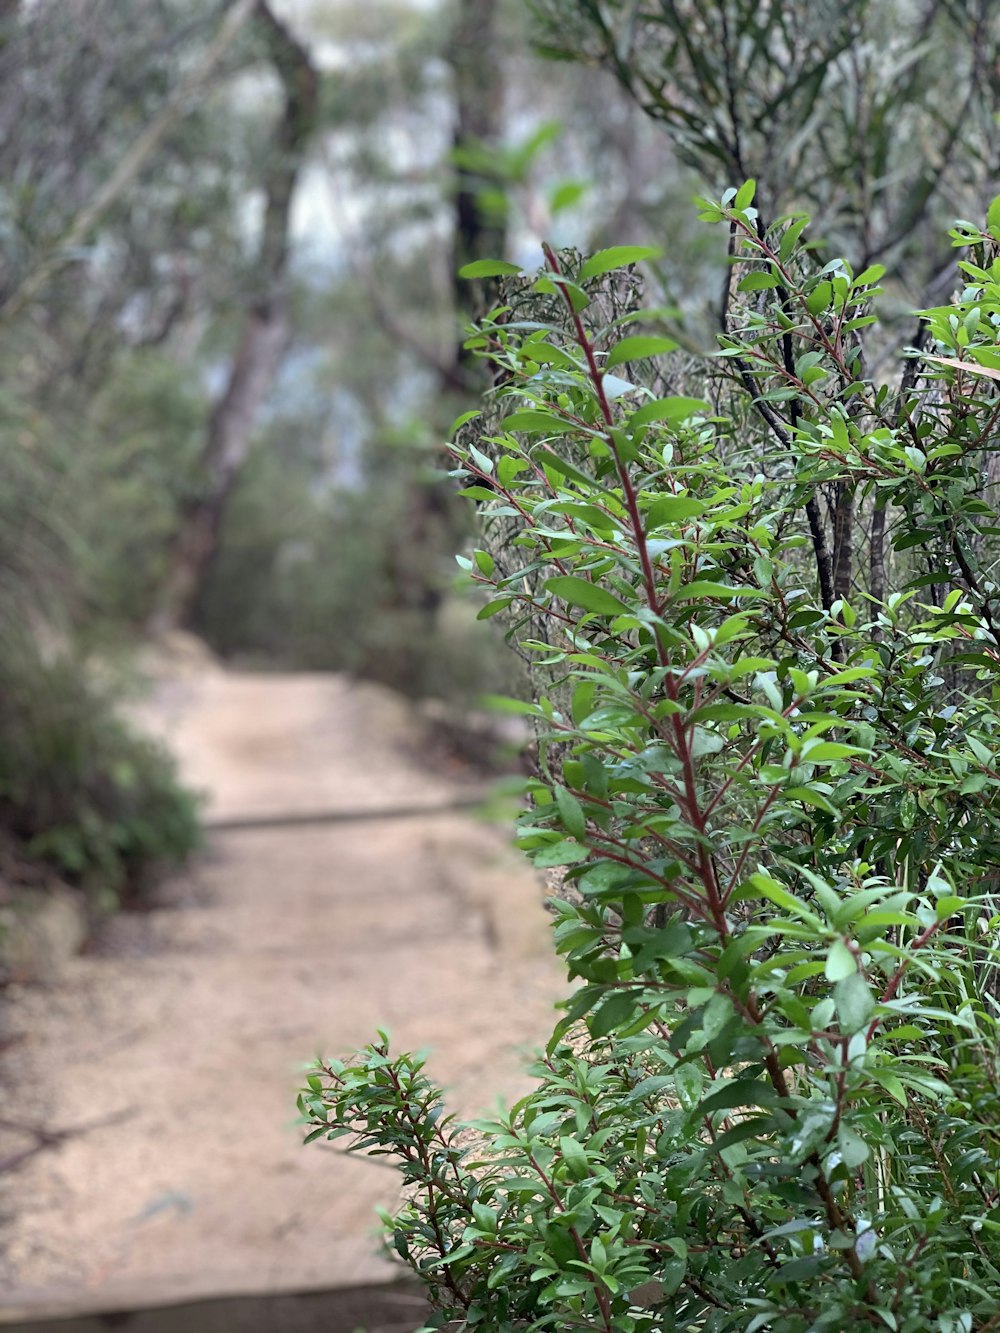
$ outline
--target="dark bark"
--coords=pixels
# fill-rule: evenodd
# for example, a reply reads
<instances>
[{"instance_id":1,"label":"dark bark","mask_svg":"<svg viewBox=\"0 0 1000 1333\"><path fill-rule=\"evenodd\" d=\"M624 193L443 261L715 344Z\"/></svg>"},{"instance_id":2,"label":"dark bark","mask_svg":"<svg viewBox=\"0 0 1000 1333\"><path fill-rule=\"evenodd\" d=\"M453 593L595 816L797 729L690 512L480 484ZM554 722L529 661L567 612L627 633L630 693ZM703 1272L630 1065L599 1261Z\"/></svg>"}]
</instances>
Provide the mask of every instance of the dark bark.
<instances>
[{"instance_id":1,"label":"dark bark","mask_svg":"<svg viewBox=\"0 0 1000 1333\"><path fill-rule=\"evenodd\" d=\"M289 225L292 200L304 158L319 118L319 79L308 52L274 14L266 0L257 0L253 21L266 42L270 60L282 84L283 106L265 175L265 213L257 262L256 283L225 390L211 413L201 464L203 489L183 515L162 600L153 625L160 631L190 623L199 592L218 546L223 517L230 496L247 459L259 413L280 368L290 338L288 281Z\"/></svg>"},{"instance_id":2,"label":"dark bark","mask_svg":"<svg viewBox=\"0 0 1000 1333\"><path fill-rule=\"evenodd\" d=\"M817 499L814 495L807 503L805 507L816 564L821 604L824 610L829 610L835 600L834 589L833 561L828 545L820 507Z\"/></svg>"},{"instance_id":3,"label":"dark bark","mask_svg":"<svg viewBox=\"0 0 1000 1333\"><path fill-rule=\"evenodd\" d=\"M884 546L886 523L886 509L884 505L878 506L873 509L870 532L869 553L869 590L872 597L876 602L881 603L885 601L886 579Z\"/></svg>"},{"instance_id":4,"label":"dark bark","mask_svg":"<svg viewBox=\"0 0 1000 1333\"><path fill-rule=\"evenodd\" d=\"M849 600L852 585L854 533L854 497L852 488L847 483L839 482L835 485L833 515L833 590L835 599Z\"/></svg>"},{"instance_id":5,"label":"dark bark","mask_svg":"<svg viewBox=\"0 0 1000 1333\"><path fill-rule=\"evenodd\" d=\"M456 148L483 146L494 149L500 141L503 106L502 66L497 54L497 0L459 0L458 16L451 40L449 57L453 72L455 96L454 144ZM504 221L484 214L478 197L482 180L460 166L456 181L453 267L455 310L461 321L479 316L488 305L494 288L491 282L472 282L457 277L459 267L478 259L503 257L506 230ZM463 379L469 382L469 364L459 339L456 349L456 363Z\"/></svg>"},{"instance_id":6,"label":"dark bark","mask_svg":"<svg viewBox=\"0 0 1000 1333\"><path fill-rule=\"evenodd\" d=\"M853 489L847 482L836 482L833 491L832 516L832 577L834 601L848 602L851 593L853 573L855 507ZM844 641L836 637L832 644L832 655L835 661L843 661L845 653Z\"/></svg>"},{"instance_id":7,"label":"dark bark","mask_svg":"<svg viewBox=\"0 0 1000 1333\"><path fill-rule=\"evenodd\" d=\"M414 625L421 636L433 632L442 598L442 586L432 553L447 545L452 549L462 522L451 483L417 477L409 488L393 544L386 556L392 594L391 611ZM452 290L456 329L453 347L435 367L443 393L468 401L487 387L478 362L464 350L462 327L485 312L495 291L493 283L458 278L458 268L477 259L503 257L505 238L505 222L482 212L479 195L486 178L458 165L454 182ZM497 0L458 0L455 23L446 52L452 70L454 96L453 143L456 149L496 149L501 139L503 87L501 64L497 57ZM399 322L390 308L380 312L381 323L397 337ZM384 671L384 666L373 664L373 671Z\"/></svg>"}]
</instances>

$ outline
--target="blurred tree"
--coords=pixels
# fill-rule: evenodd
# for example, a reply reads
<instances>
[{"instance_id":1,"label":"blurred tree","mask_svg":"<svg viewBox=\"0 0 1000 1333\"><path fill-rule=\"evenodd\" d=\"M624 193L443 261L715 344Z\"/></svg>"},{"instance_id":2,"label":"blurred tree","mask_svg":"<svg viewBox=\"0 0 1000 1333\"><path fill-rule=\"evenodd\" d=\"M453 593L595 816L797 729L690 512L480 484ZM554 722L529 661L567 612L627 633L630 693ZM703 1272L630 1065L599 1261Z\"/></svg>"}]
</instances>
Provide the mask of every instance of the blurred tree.
<instances>
[{"instance_id":1,"label":"blurred tree","mask_svg":"<svg viewBox=\"0 0 1000 1333\"><path fill-rule=\"evenodd\" d=\"M201 459L201 491L185 508L153 627L162 629L190 621L205 572L216 552L223 513L234 485L247 460L260 410L275 380L290 338L289 297L290 220L294 193L305 158L319 123L319 78L309 54L265 0L256 0L254 20L262 34L267 56L281 83L282 109L263 172L264 216L243 331L229 372L225 390L212 411Z\"/></svg>"},{"instance_id":2,"label":"blurred tree","mask_svg":"<svg viewBox=\"0 0 1000 1333\"><path fill-rule=\"evenodd\" d=\"M529 245L549 221L550 180L567 170L546 123L563 106L605 155L608 188L558 224L580 235L602 226L625 190L634 227L644 207L662 209L662 190L640 200L642 177L657 176L662 162L644 135L626 170L617 163L627 101L604 75L595 117L593 78L565 65L522 110L534 72L525 53L522 14L497 0L460 0L427 10L401 1L374 7L286 5L279 0L134 0L127 9L111 0L39 0L6 7L0 56L0 365L11 388L11 422L29 419L34 460L71 502L45 516L65 536L56 584L90 640L185 621L226 649L364 670L410 684L448 675L421 662L435 656L436 620L462 530L435 454L450 419L467 405L473 372L459 357L458 330L490 294L454 280L456 263ZM357 588L348 598L331 597L325 627L312 588L337 582L341 570ZM308 449L278 427L292 419L316 433ZM263 606L279 607L286 638L266 628ZM354 606L381 627L369 636Z\"/></svg>"},{"instance_id":3,"label":"blurred tree","mask_svg":"<svg viewBox=\"0 0 1000 1333\"><path fill-rule=\"evenodd\" d=\"M485 166L487 183L494 172L490 170L503 139L504 67L497 55L497 0L459 0L446 56L451 67L454 91L455 226L452 265L456 314L474 319L483 313L492 294L489 282L468 282L456 276L463 266L480 259L502 257L506 250L506 199L502 190L486 191L474 168ZM468 373L471 362L463 350L464 339L459 340L455 362Z\"/></svg>"}]
</instances>

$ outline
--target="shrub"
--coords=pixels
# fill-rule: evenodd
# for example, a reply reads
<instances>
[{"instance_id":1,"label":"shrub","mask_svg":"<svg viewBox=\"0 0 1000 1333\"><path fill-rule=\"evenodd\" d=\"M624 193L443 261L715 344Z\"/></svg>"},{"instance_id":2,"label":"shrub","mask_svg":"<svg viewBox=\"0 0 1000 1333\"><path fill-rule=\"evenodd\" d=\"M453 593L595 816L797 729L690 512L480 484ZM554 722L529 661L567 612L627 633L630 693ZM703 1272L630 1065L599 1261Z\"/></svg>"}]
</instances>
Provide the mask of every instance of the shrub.
<instances>
[{"instance_id":1,"label":"shrub","mask_svg":"<svg viewBox=\"0 0 1000 1333\"><path fill-rule=\"evenodd\" d=\"M160 746L139 734L119 716L109 689L90 678L80 663L65 654L47 658L28 641L8 644L0 658L0 829L16 838L30 857L49 862L70 879L86 887L98 908L112 906L122 895L140 892L158 867L182 860L198 843L195 799L179 785L172 760Z\"/></svg>"},{"instance_id":2,"label":"shrub","mask_svg":"<svg viewBox=\"0 0 1000 1333\"><path fill-rule=\"evenodd\" d=\"M563 675L558 693L521 705L539 724L539 776L530 783L518 841L539 868L563 868L565 891L555 905L555 939L574 985L525 1098L494 1119L457 1127L416 1057L392 1055L385 1035L354 1058L319 1065L299 1098L311 1134L398 1159L409 1196L385 1227L395 1249L425 1282L437 1313L427 1327L560 1330L895 1330L899 1333L980 1333L1000 1327L1000 1101L997 1016L1000 711L994 521L982 493L1000 414L1000 200L985 232L962 223L953 233L966 286L953 305L924 314L929 348L892 384L870 379L863 354L881 273L836 263L816 273L801 245L802 219L759 220L750 183L702 212L730 229L739 284L715 373L706 372L697 393L657 397L641 386L643 363L670 346L630 315L606 328L586 327L594 280L637 257L635 250L606 251L569 272L551 250L538 288L562 294L569 325L487 318L471 342L503 368L508 414L497 430L458 451L468 495L520 527L505 571L486 550L465 563L495 610L529 626L526 648ZM810 512L830 492L871 547L867 584L846 594Z\"/></svg>"}]
</instances>

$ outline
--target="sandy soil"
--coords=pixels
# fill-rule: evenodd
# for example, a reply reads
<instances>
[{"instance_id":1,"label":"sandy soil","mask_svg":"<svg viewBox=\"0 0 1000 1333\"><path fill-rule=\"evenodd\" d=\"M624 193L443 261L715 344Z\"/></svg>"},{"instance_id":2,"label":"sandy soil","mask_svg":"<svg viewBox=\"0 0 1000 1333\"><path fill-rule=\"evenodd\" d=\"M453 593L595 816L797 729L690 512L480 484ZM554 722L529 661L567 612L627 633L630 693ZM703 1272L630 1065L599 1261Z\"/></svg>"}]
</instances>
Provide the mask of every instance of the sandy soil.
<instances>
[{"instance_id":1,"label":"sandy soil","mask_svg":"<svg viewBox=\"0 0 1000 1333\"><path fill-rule=\"evenodd\" d=\"M95 953L75 959L60 984L9 991L9 1026L24 1035L4 1055L0 1115L62 1129L113 1120L40 1155L6 1181L0 1235L0 1323L28 1309L108 1309L183 1296L317 1287L371 1281L388 1271L374 1240L373 1205L395 1198L395 1179L383 1165L300 1143L293 1099L302 1064L318 1053L341 1053L388 1025L399 1047L429 1047L431 1073L446 1085L455 1108L472 1114L524 1088L520 1059L549 1032L561 972L551 955L539 886L499 830L462 814L220 833L189 873L171 883L155 911L118 919ZM210 817L443 803L469 792L468 777L423 766L408 708L389 694L330 676L236 675L203 663L161 676L144 716L176 748L188 779L207 792Z\"/></svg>"}]
</instances>

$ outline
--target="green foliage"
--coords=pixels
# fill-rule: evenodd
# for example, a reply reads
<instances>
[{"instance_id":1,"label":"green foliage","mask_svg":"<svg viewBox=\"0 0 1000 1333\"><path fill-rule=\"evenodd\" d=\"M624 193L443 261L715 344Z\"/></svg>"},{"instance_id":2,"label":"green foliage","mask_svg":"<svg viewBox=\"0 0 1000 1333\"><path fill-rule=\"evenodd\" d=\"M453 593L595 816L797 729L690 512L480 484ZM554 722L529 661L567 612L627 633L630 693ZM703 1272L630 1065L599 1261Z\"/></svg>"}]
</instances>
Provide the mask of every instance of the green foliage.
<instances>
[{"instance_id":1,"label":"green foliage","mask_svg":"<svg viewBox=\"0 0 1000 1333\"><path fill-rule=\"evenodd\" d=\"M88 889L96 907L105 908L122 896L139 893L159 866L182 859L198 841L193 798L179 787L173 764L159 748L139 735L119 717L110 683L94 680L71 647L82 616L97 603L106 622L140 619L148 605L157 529L172 512L176 487L176 452L166 449L183 394L163 362L151 358L147 365L135 361L129 382L115 376L91 421L73 421L63 409L46 414L12 392L0 399L0 832L27 858L47 862Z\"/></svg>"},{"instance_id":2,"label":"green foliage","mask_svg":"<svg viewBox=\"0 0 1000 1333\"><path fill-rule=\"evenodd\" d=\"M140 735L118 715L109 686L91 679L79 662L65 655L46 658L27 643L6 643L0 666L0 828L17 840L29 857L52 863L62 874L89 889L100 909L112 906L121 895L140 893L153 873L164 865L182 860L198 843L198 827L194 798L179 786L173 762L159 746Z\"/></svg>"},{"instance_id":3,"label":"green foliage","mask_svg":"<svg viewBox=\"0 0 1000 1333\"><path fill-rule=\"evenodd\" d=\"M1000 14L991 0L932 0L922 5L903 0L672 0L529 0L542 48L549 56L605 66L650 117L666 129L680 158L716 190L732 179L755 177L761 182L761 209L769 219L797 207L808 207L818 223L812 242L864 268L875 259L891 264L910 291L922 294L941 279L937 238L955 208L977 208L994 181L1000 105L995 70L1000 47Z\"/></svg>"},{"instance_id":4,"label":"green foliage","mask_svg":"<svg viewBox=\"0 0 1000 1333\"><path fill-rule=\"evenodd\" d=\"M88 407L84 439L78 439L68 474L76 497L74 523L80 555L79 581L84 612L92 623L142 630L149 617L167 569L180 514L198 486L198 461L208 409L204 394L192 382L190 372L156 351L147 349L117 358Z\"/></svg>"},{"instance_id":5,"label":"green foliage","mask_svg":"<svg viewBox=\"0 0 1000 1333\"><path fill-rule=\"evenodd\" d=\"M862 350L880 274L810 266L795 219L759 231L749 186L701 206L706 219L729 227L744 292L701 397L659 397L636 382L612 399L604 370L634 324L589 328L587 286L550 250L544 284L564 292L568 325L488 317L472 340L505 371L500 429L457 450L462 477L487 510L517 516L518 531L506 570L486 551L461 562L541 663L562 673L559 691L533 705L541 756L517 839L538 868L564 867L554 935L573 985L527 1096L498 1118L457 1127L416 1057L391 1055L385 1035L350 1061L320 1064L299 1098L311 1134L398 1159L409 1191L401 1210L384 1221L394 1249L426 1283L437 1313L429 1328L681 1330L793 1333L870 1328L909 1333L981 1333L997 1327L1000 1302L1000 1092L998 1060L1000 651L990 559L997 533L980 495L1000 417L995 357L1000 311L998 229L956 228L966 286L956 304L925 316L934 348L895 385L868 377ZM887 588L823 601L824 559L808 514L818 488L832 483L888 522ZM931 578L911 563L915 546L932 552Z\"/></svg>"}]
</instances>

